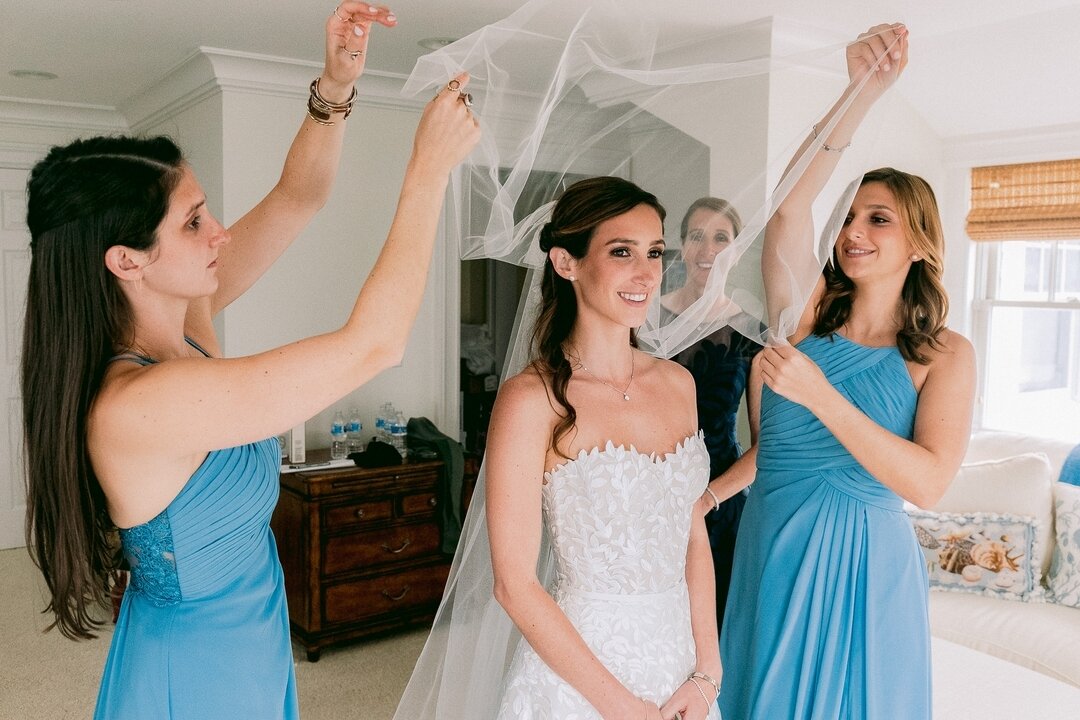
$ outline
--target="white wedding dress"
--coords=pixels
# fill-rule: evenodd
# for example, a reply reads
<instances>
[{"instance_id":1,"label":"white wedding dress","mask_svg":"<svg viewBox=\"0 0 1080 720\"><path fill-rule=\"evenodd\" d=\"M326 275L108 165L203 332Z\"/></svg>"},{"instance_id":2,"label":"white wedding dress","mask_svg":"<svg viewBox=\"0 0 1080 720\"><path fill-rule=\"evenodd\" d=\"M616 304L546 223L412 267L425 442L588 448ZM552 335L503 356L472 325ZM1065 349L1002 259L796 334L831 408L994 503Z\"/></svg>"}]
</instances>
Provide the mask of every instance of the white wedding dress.
<instances>
[{"instance_id":1,"label":"white wedding dress","mask_svg":"<svg viewBox=\"0 0 1080 720\"><path fill-rule=\"evenodd\" d=\"M543 516L555 559L554 598L596 656L633 693L662 705L695 669L695 651L685 573L686 556L693 506L709 481L709 458L700 432L685 439L674 451L655 457L611 444L582 453L546 474L542 496ZM546 666L524 639L520 641L511 664L499 713L500 720L597 720L601 717L583 696ZM714 703L709 718L720 718Z\"/></svg>"}]
</instances>

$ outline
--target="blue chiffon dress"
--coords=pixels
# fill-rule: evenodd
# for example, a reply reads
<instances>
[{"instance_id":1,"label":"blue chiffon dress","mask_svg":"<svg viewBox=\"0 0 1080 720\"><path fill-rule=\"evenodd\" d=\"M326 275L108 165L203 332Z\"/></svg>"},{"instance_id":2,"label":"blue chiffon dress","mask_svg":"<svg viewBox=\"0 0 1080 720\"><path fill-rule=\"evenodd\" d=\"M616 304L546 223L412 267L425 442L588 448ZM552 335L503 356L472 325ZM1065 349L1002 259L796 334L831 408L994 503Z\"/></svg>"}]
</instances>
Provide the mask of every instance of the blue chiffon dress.
<instances>
[{"instance_id":1,"label":"blue chiffon dress","mask_svg":"<svg viewBox=\"0 0 1080 720\"><path fill-rule=\"evenodd\" d=\"M762 400L758 472L747 501L736 546L733 578L721 640L722 686L719 702L723 717L744 720L929 719L931 703L927 573L914 532L898 496L871 476L809 410L764 388ZM873 421L902 438L912 438L917 396L904 360L896 347L867 347L835 335L806 337L797 347L816 362L834 386Z\"/></svg>"},{"instance_id":2,"label":"blue chiffon dress","mask_svg":"<svg viewBox=\"0 0 1080 720\"><path fill-rule=\"evenodd\" d=\"M283 575L269 521L279 494L280 451L275 438L210 453L166 509L149 522L120 532L123 548L131 570L102 679L95 714L97 720L205 720L247 718L266 720L299 718L299 713Z\"/></svg>"}]
</instances>

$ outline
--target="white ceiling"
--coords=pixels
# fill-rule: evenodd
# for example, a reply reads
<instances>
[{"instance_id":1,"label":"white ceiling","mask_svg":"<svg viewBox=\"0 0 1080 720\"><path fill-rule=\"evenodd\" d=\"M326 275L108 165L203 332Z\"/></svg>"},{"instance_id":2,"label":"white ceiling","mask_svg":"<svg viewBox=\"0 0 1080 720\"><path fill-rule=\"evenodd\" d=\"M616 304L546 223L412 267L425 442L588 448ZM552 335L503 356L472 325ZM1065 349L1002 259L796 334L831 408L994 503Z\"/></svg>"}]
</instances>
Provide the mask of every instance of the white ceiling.
<instances>
[{"instance_id":1,"label":"white ceiling","mask_svg":"<svg viewBox=\"0 0 1080 720\"><path fill-rule=\"evenodd\" d=\"M699 28L717 22L721 12L728 19L749 20L769 14L821 29L837 38L851 37L875 22L900 20L911 28L911 64L899 87L942 138L989 133L1014 133L1025 129L1080 124L1080 2L1053 0L916 0L904 2L877 0L668 0L647 5L668 23L692 23ZM61 3L38 0L1 0L0 5L0 97L116 107L154 84L201 45L309 61L321 61L322 25L334 4L307 0L68 0ZM512 12L523 4L523 0L396 0L390 4L399 19L398 28L377 28L369 52L368 68L405 75L424 51L416 41L431 36L461 37ZM60 76L51 82L13 78L8 72L18 69L46 71Z\"/></svg>"}]
</instances>

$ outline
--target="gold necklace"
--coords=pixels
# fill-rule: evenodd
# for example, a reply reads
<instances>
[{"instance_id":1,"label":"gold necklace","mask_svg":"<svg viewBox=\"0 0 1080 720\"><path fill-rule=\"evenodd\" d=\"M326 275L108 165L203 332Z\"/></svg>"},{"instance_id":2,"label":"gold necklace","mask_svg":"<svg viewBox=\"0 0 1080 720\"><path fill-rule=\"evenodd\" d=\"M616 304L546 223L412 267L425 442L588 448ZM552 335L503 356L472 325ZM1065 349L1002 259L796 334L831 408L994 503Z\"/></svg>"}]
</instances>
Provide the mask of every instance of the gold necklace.
<instances>
[{"instance_id":1,"label":"gold necklace","mask_svg":"<svg viewBox=\"0 0 1080 720\"><path fill-rule=\"evenodd\" d=\"M632 383L634 376L634 351L631 347L631 371L629 381L624 389L620 390L615 386L605 381L594 373L584 364L583 360L579 354L574 357L584 370L601 383L622 395L624 401L628 401L631 399L628 393L629 388Z\"/></svg>"}]
</instances>

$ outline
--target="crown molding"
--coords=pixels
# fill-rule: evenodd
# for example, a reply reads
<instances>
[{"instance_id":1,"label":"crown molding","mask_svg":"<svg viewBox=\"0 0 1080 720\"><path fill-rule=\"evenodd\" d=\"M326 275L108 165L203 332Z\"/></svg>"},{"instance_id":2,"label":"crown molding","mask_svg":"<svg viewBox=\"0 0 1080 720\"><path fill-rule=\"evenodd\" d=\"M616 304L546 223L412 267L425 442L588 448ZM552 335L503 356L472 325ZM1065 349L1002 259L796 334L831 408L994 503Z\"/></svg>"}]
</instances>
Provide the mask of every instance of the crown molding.
<instances>
[{"instance_id":1,"label":"crown molding","mask_svg":"<svg viewBox=\"0 0 1080 720\"><path fill-rule=\"evenodd\" d=\"M125 118L113 108L105 106L50 101L2 96L0 100L0 124L64 129L82 132L113 132L127 128Z\"/></svg>"},{"instance_id":2,"label":"crown molding","mask_svg":"<svg viewBox=\"0 0 1080 720\"><path fill-rule=\"evenodd\" d=\"M302 99L307 97L309 84L322 68L321 63L208 47L200 47L166 73L164 77L152 87L126 101L120 109L133 128L151 125L207 98L225 92L245 93ZM363 74L358 82L358 104L368 106L415 109L423 106L423 100L402 97L401 93L406 77L399 74L369 70Z\"/></svg>"},{"instance_id":3,"label":"crown molding","mask_svg":"<svg viewBox=\"0 0 1080 720\"><path fill-rule=\"evenodd\" d=\"M973 167L996 164L1005 164L1080 157L1080 123L1065 124L1005 132L979 134L945 139L943 143L943 163L949 167Z\"/></svg>"}]
</instances>

